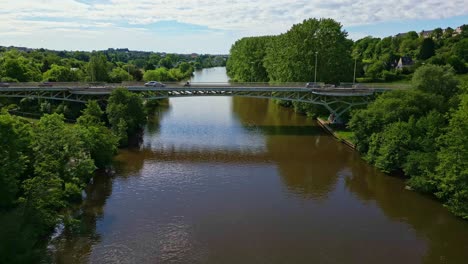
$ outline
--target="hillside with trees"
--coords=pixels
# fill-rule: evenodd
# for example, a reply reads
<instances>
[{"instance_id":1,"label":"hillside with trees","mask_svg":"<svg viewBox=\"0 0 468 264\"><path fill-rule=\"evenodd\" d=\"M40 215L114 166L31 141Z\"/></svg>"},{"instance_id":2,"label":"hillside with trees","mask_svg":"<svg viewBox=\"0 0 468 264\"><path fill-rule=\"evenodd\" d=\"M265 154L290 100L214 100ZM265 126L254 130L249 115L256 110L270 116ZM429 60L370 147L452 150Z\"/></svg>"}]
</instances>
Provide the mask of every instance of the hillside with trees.
<instances>
[{"instance_id":1,"label":"hillside with trees","mask_svg":"<svg viewBox=\"0 0 468 264\"><path fill-rule=\"evenodd\" d=\"M10 47L0 47L0 82L38 82L42 81L61 82L105 82L120 83L124 81L147 81L151 80L166 81L178 81L190 78L195 69L224 66L226 62L226 56L220 55L176 54L157 53L153 52L131 51L127 49L110 49L103 51L86 52L82 51L59 51ZM155 75L146 73L157 70L163 74ZM151 77L159 79L147 79Z\"/></svg>"},{"instance_id":2,"label":"hillside with trees","mask_svg":"<svg viewBox=\"0 0 468 264\"><path fill-rule=\"evenodd\" d=\"M353 58L358 62L358 81L363 82L376 82L374 81L389 82L399 80L410 80L415 70L424 64L445 65L451 66L457 74L464 74L468 72L468 25L464 25L454 30L450 28L444 29L438 28L431 31L424 31L420 33L413 31L383 38L366 37L355 42L352 51ZM399 65L400 59L402 59L402 63Z\"/></svg>"}]
</instances>

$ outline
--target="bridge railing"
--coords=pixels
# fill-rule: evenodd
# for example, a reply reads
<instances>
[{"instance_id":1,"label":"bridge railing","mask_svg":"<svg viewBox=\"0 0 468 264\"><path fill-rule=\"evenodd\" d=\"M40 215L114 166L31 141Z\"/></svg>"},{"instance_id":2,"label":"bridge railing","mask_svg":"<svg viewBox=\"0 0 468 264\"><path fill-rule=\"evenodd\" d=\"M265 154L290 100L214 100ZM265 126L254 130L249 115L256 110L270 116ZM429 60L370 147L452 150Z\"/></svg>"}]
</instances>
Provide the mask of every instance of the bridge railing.
<instances>
[{"instance_id":1,"label":"bridge railing","mask_svg":"<svg viewBox=\"0 0 468 264\"><path fill-rule=\"evenodd\" d=\"M8 86L12 88L18 87L31 88L44 86L45 87L55 87L59 88L63 87L68 88L105 88L128 87L144 87L145 82L128 82L116 83L94 82L50 82L46 84L39 82L33 82L9 83ZM239 87L247 87L266 88L270 87L295 88L303 88L307 87L306 83L302 82L273 83L259 82L191 82L189 86L193 88L200 87L208 88L211 87L230 87L234 88ZM369 84L363 83L351 84L347 83L340 86L336 86L323 84L318 87L309 87L307 88L320 89L367 89L406 89L411 86L408 84L403 84L373 83ZM186 82L181 81L179 82L163 82L167 88L176 87L180 88L184 86Z\"/></svg>"}]
</instances>

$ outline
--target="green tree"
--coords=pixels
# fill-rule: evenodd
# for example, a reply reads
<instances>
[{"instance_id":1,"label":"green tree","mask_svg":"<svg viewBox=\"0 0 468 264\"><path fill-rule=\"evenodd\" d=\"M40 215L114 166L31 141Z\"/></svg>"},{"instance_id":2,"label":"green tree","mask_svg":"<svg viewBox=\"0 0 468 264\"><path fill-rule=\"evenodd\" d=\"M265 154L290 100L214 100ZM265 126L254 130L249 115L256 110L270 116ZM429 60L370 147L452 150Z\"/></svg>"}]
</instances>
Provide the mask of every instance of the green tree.
<instances>
[{"instance_id":1,"label":"green tree","mask_svg":"<svg viewBox=\"0 0 468 264\"><path fill-rule=\"evenodd\" d=\"M409 151L412 138L411 135L411 124L406 122L397 122L386 125L381 133L373 133L371 136L369 146L369 150L365 158L372 163L378 168L385 172L393 172L399 170L405 162Z\"/></svg>"},{"instance_id":2,"label":"green tree","mask_svg":"<svg viewBox=\"0 0 468 264\"><path fill-rule=\"evenodd\" d=\"M447 133L440 138L441 149L437 156L440 163L436 170L436 177L438 188L437 196L445 201L449 209L458 216L468 219L468 141L465 139L468 134L468 94L464 94L461 98L461 102L458 108L453 114L450 120L450 123L447 129Z\"/></svg>"},{"instance_id":3,"label":"green tree","mask_svg":"<svg viewBox=\"0 0 468 264\"><path fill-rule=\"evenodd\" d=\"M419 58L423 60L429 59L430 58L435 55L435 44L432 38L424 38L421 44L419 55Z\"/></svg>"},{"instance_id":4,"label":"green tree","mask_svg":"<svg viewBox=\"0 0 468 264\"><path fill-rule=\"evenodd\" d=\"M110 82L116 83L120 83L124 81L129 81L133 80L133 77L125 70L119 67L117 67L113 69L109 75L109 78Z\"/></svg>"},{"instance_id":5,"label":"green tree","mask_svg":"<svg viewBox=\"0 0 468 264\"><path fill-rule=\"evenodd\" d=\"M466 62L468 62L468 38L465 38L455 44L453 50L454 50L454 54Z\"/></svg>"},{"instance_id":6,"label":"green tree","mask_svg":"<svg viewBox=\"0 0 468 264\"><path fill-rule=\"evenodd\" d=\"M457 87L458 81L455 76L453 68L447 66L429 65L424 65L417 69L413 76L412 82L412 86L420 90L425 92L432 93L444 96L447 99L458 93L458 89Z\"/></svg>"},{"instance_id":7,"label":"green tree","mask_svg":"<svg viewBox=\"0 0 468 264\"><path fill-rule=\"evenodd\" d=\"M80 136L89 152L91 157L94 161L94 164L99 168L103 168L111 164L112 159L116 152L119 138L115 135L107 128L104 125L102 121L103 112L96 101L88 101L86 108L82 111L82 115L77 120L78 128Z\"/></svg>"},{"instance_id":8,"label":"green tree","mask_svg":"<svg viewBox=\"0 0 468 264\"><path fill-rule=\"evenodd\" d=\"M30 60L21 56L15 57L13 58L8 56L14 56L7 54L7 58L4 60L1 71L3 76L15 80L22 82L37 81L41 80L41 73L39 67Z\"/></svg>"},{"instance_id":9,"label":"green tree","mask_svg":"<svg viewBox=\"0 0 468 264\"><path fill-rule=\"evenodd\" d=\"M44 115L38 123L34 135L33 148L35 160L34 165L34 169L36 177L41 177L47 179L51 177L56 177L64 183L73 183L79 185L86 183L90 178L95 167L82 141L78 132L64 123L63 116L58 114Z\"/></svg>"},{"instance_id":10,"label":"green tree","mask_svg":"<svg viewBox=\"0 0 468 264\"><path fill-rule=\"evenodd\" d=\"M443 97L438 95L425 93L418 90L394 90L396 91L387 92L378 97L375 101L368 105L366 109L360 109L353 112L352 117L348 125L353 132L354 130L354 135L358 150L362 153L366 154L369 148L370 139L373 133L379 133L384 130L384 127L398 121L409 121L410 117L419 118L434 110L440 112L444 112L446 108Z\"/></svg>"},{"instance_id":11,"label":"green tree","mask_svg":"<svg viewBox=\"0 0 468 264\"><path fill-rule=\"evenodd\" d=\"M405 174L410 177L408 184L414 189L428 193L434 193L437 187L434 178L434 172L438 163L436 154L439 149L436 140L442 135L443 131L447 124L446 118L440 113L436 111L430 111L427 115L420 118L415 122L410 122L412 137L411 147L407 156L405 164L402 167Z\"/></svg>"},{"instance_id":12,"label":"green tree","mask_svg":"<svg viewBox=\"0 0 468 264\"><path fill-rule=\"evenodd\" d=\"M121 136L121 145L125 145L129 143L123 136L122 130L125 128L127 137L132 137L136 136L146 122L146 114L141 97L123 88L118 88L113 91L109 99L106 111L110 125L115 134Z\"/></svg>"},{"instance_id":13,"label":"green tree","mask_svg":"<svg viewBox=\"0 0 468 264\"><path fill-rule=\"evenodd\" d=\"M2 208L11 207L16 199L16 196L19 190L20 179L27 170L30 159L31 128L17 118L9 115L8 113L2 113L0 116L0 160L2 165L0 167L0 209Z\"/></svg>"},{"instance_id":14,"label":"green tree","mask_svg":"<svg viewBox=\"0 0 468 264\"><path fill-rule=\"evenodd\" d=\"M173 68L173 62L171 58L166 56L167 57L163 58L159 61L159 65L162 67L169 69Z\"/></svg>"},{"instance_id":15,"label":"green tree","mask_svg":"<svg viewBox=\"0 0 468 264\"><path fill-rule=\"evenodd\" d=\"M100 82L105 82L109 80L108 71L107 59L104 54L96 52L94 52L91 56L87 67L88 75L90 81L95 82L95 81Z\"/></svg>"},{"instance_id":16,"label":"green tree","mask_svg":"<svg viewBox=\"0 0 468 264\"><path fill-rule=\"evenodd\" d=\"M230 56L226 66L228 75L235 81L256 81L265 82L269 81L268 75L263 64L264 59L266 55L266 50L267 46L274 37L250 37L241 39L235 42L231 48L230 52Z\"/></svg>"},{"instance_id":17,"label":"green tree","mask_svg":"<svg viewBox=\"0 0 468 264\"><path fill-rule=\"evenodd\" d=\"M77 72L70 69L70 67L60 66L56 64L52 65L50 69L43 74L43 79L47 81L62 82L70 82L79 81L79 76Z\"/></svg>"},{"instance_id":18,"label":"green tree","mask_svg":"<svg viewBox=\"0 0 468 264\"><path fill-rule=\"evenodd\" d=\"M309 19L300 24L295 25L287 32L275 38L268 47L266 56L264 60L264 65L268 74L270 81L279 82L302 82L314 80L316 51L317 53L317 80L329 83L337 83L352 80L353 70L353 62L351 56L352 41L347 39L347 32L343 31L341 24L331 19Z\"/></svg>"},{"instance_id":19,"label":"green tree","mask_svg":"<svg viewBox=\"0 0 468 264\"><path fill-rule=\"evenodd\" d=\"M148 81L169 81L171 78L169 74L169 71L165 68L159 68L155 70L151 70L145 71L145 72L143 76L143 80Z\"/></svg>"}]
</instances>

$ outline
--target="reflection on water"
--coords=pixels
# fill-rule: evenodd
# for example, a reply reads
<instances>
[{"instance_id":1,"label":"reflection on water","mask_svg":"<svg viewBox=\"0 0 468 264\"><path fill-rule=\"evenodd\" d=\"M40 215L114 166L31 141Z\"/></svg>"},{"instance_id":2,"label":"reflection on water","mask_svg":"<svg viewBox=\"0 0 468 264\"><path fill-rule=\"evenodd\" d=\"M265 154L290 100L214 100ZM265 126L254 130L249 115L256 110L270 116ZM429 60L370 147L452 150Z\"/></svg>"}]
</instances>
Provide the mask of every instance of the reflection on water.
<instances>
[{"instance_id":1,"label":"reflection on water","mask_svg":"<svg viewBox=\"0 0 468 264\"><path fill-rule=\"evenodd\" d=\"M88 189L88 197L82 208L84 231L82 235L62 235L53 244L56 248L53 258L58 263L462 263L468 259L468 224L452 216L437 202L427 197L404 190L403 181L382 174L365 164L358 155L322 132L312 121L263 99L216 97L196 97L171 99L171 107L160 111L150 120L140 149L122 150L116 161L116 174L113 178L99 176Z\"/></svg>"}]
</instances>

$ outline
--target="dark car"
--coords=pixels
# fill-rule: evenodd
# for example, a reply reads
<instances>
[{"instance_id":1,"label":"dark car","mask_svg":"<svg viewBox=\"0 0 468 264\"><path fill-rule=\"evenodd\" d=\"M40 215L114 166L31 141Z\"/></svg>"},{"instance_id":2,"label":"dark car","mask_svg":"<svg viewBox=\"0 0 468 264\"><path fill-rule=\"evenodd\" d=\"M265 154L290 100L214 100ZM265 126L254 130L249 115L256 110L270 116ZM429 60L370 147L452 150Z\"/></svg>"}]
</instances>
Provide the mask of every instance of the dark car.
<instances>
[{"instance_id":1,"label":"dark car","mask_svg":"<svg viewBox=\"0 0 468 264\"><path fill-rule=\"evenodd\" d=\"M54 85L50 82L43 82L38 85L40 87L51 87Z\"/></svg>"},{"instance_id":2,"label":"dark car","mask_svg":"<svg viewBox=\"0 0 468 264\"><path fill-rule=\"evenodd\" d=\"M8 87L11 85L9 83L1 82L0 83L0 87Z\"/></svg>"}]
</instances>

